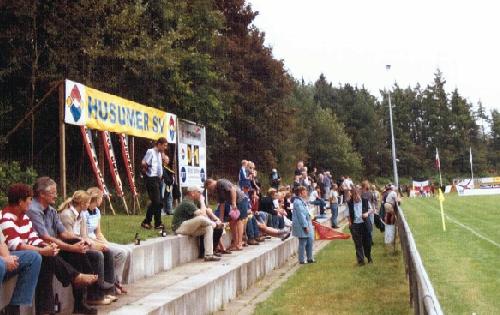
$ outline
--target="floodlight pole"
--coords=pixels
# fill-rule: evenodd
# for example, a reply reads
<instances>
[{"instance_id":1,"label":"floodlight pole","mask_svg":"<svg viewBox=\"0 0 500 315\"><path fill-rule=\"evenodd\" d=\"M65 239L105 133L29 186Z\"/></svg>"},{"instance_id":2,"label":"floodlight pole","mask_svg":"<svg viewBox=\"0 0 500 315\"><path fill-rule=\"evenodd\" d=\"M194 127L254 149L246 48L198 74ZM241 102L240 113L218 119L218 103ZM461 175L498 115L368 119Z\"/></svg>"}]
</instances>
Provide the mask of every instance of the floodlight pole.
<instances>
[{"instance_id":1,"label":"floodlight pole","mask_svg":"<svg viewBox=\"0 0 500 315\"><path fill-rule=\"evenodd\" d=\"M399 191L399 182L397 166L396 155L395 139L394 134L393 121L392 108L390 91L388 88L387 93L388 93L389 111L390 120L391 140L392 154L393 168L394 180L394 184ZM386 70L389 71L391 67L391 65L386 65Z\"/></svg>"}]
</instances>

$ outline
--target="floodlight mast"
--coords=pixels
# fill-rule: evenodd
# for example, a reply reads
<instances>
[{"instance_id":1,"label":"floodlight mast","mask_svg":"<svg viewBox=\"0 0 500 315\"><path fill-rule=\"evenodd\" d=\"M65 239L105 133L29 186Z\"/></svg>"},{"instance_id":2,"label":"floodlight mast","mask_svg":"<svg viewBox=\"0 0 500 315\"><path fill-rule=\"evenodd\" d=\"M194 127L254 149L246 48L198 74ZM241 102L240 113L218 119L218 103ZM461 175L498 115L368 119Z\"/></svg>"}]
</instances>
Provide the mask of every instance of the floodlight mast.
<instances>
[{"instance_id":1,"label":"floodlight mast","mask_svg":"<svg viewBox=\"0 0 500 315\"><path fill-rule=\"evenodd\" d=\"M393 166L394 184L399 191L399 181L397 165L396 152L395 139L394 134L393 121L392 108L390 91L388 88L387 93L388 94L389 110L390 122L391 138L392 158ZM389 72L391 68L391 64L387 64L385 69Z\"/></svg>"}]
</instances>

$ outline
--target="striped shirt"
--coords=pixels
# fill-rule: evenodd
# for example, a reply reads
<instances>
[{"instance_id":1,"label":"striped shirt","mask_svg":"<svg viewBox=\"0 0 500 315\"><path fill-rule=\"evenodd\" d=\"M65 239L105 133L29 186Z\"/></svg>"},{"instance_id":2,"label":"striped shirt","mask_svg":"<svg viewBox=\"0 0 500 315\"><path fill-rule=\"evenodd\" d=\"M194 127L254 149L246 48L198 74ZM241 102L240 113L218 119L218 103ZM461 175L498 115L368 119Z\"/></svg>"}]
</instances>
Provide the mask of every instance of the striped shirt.
<instances>
[{"instance_id":1,"label":"striped shirt","mask_svg":"<svg viewBox=\"0 0 500 315\"><path fill-rule=\"evenodd\" d=\"M5 237L5 241L10 251L18 250L19 245L26 244L34 246L38 246L42 244L43 240L39 238L37 233L33 229L32 223L28 217L24 213L21 218L17 216L13 213L11 208L7 207L0 214L0 227Z\"/></svg>"}]
</instances>

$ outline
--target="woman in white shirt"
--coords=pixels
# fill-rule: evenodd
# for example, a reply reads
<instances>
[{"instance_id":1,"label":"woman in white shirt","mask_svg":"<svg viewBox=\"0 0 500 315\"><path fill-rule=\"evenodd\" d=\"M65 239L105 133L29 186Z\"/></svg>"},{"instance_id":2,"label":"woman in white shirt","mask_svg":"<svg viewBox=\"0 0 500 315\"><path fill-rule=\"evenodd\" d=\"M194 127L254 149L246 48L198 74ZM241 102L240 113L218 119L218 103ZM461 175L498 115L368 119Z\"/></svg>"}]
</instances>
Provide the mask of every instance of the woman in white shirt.
<instances>
[{"instance_id":1,"label":"woman in white shirt","mask_svg":"<svg viewBox=\"0 0 500 315\"><path fill-rule=\"evenodd\" d=\"M91 198L88 210L83 214L85 218L88 236L96 245L108 249L113 258L114 272L114 279L115 289L117 294L127 293L128 292L122 283L123 274L126 262L129 260L130 252L123 246L107 241L102 232L100 225L101 214L98 207L102 204L103 198L103 194L98 187L92 187L87 190Z\"/></svg>"}]
</instances>

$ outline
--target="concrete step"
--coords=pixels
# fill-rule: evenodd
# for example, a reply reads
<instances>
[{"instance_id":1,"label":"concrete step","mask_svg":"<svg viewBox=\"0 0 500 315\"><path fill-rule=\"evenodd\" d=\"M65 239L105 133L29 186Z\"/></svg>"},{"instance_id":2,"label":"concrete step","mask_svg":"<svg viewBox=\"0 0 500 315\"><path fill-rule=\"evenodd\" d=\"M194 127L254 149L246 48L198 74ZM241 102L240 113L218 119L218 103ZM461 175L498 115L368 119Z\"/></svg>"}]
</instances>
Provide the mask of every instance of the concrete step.
<instances>
[{"instance_id":1,"label":"concrete step","mask_svg":"<svg viewBox=\"0 0 500 315\"><path fill-rule=\"evenodd\" d=\"M113 314L208 314L217 310L271 271L285 263L290 257L296 253L298 241L295 237L284 241L277 239L266 240L262 245L245 247L243 251L224 256L220 262L204 262L200 260L182 265L172 270L158 274L153 278L149 278L129 286L129 294L121 296L118 302L106 307L100 307L99 312Z\"/></svg>"}]
</instances>

